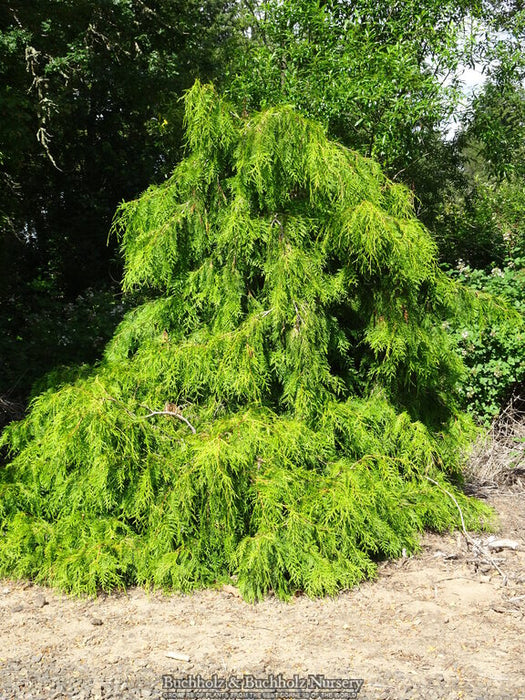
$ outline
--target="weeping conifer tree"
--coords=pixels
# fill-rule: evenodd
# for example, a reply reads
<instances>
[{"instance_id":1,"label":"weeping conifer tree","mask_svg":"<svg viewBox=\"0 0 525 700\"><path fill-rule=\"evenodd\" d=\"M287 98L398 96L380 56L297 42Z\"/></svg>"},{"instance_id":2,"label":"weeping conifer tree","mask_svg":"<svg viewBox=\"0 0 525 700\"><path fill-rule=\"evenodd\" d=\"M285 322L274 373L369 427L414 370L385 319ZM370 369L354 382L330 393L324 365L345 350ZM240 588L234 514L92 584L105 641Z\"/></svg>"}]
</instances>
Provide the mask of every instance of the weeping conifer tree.
<instances>
[{"instance_id":1,"label":"weeping conifer tree","mask_svg":"<svg viewBox=\"0 0 525 700\"><path fill-rule=\"evenodd\" d=\"M415 216L410 191L387 180L375 163L327 139L322 127L284 106L242 118L208 86L197 84L186 95L187 154L168 181L120 208L115 223L125 259L124 290L142 289L148 300L125 317L97 367L79 370L76 377L37 396L26 419L9 427L1 438L10 460L1 471L0 575L31 578L78 594L139 583L183 591L234 579L247 599L254 600L272 591L283 598L299 590L311 595L332 594L374 574L376 560L416 550L418 532L428 527L439 531L458 525L459 513L450 493L461 506L468 527L488 523L489 511L460 491L460 453L472 434L472 424L455 409L454 386L462 367L445 327L447 320L478 312L479 301L439 272L433 240Z\"/></svg>"}]
</instances>

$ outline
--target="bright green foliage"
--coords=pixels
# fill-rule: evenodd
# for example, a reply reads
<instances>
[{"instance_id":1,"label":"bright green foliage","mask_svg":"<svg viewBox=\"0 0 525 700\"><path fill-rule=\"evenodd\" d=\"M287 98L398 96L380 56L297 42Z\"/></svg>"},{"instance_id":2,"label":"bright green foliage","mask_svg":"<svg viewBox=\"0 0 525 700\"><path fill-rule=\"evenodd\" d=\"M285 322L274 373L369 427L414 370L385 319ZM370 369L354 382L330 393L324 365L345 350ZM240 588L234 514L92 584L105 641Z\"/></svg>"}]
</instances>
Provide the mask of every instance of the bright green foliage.
<instances>
[{"instance_id":1,"label":"bright green foliage","mask_svg":"<svg viewBox=\"0 0 525 700\"><path fill-rule=\"evenodd\" d=\"M376 164L327 139L322 128L284 106L241 119L209 86L196 85L186 96L187 155L167 182L122 207L116 222L125 258L125 290L147 289L151 299L125 316L99 366L37 397L26 420L7 429L2 440L13 458L2 472L0 574L30 577L80 594L135 583L187 590L237 577L239 588L249 600L272 591L283 598L300 589L313 596L333 593L374 574L374 560L416 550L418 530L452 528L460 522L457 507L443 489L453 490L470 527L488 523L488 509L457 491L462 449L472 434L472 423L454 409L454 384L463 367L444 325L445 319L478 313L479 300L439 271L433 241L414 215L410 191L387 180Z\"/></svg>"}]
</instances>

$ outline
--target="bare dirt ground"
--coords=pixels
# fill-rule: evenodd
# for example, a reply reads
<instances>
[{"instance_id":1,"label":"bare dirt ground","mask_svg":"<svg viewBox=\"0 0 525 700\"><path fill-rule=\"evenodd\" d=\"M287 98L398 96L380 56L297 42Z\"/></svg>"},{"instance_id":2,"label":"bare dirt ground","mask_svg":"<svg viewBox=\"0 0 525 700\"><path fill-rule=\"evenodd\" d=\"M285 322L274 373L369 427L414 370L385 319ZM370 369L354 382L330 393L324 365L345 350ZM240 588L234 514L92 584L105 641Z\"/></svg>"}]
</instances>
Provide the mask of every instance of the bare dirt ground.
<instances>
[{"instance_id":1,"label":"bare dirt ground","mask_svg":"<svg viewBox=\"0 0 525 700\"><path fill-rule=\"evenodd\" d=\"M179 679L194 673L209 679L214 673L223 678L252 674L261 679L280 672L286 678L324 673L324 677L365 680L358 698L525 698L525 500L522 493L501 488L488 497L500 517L499 536L518 542L518 548L491 553L506 579L470 549L461 534L424 536L420 555L380 565L379 577L333 599L313 600L300 596L287 603L270 598L253 606L244 602L233 588L203 591L189 596L166 596L137 589L94 599L74 599L26 582L0 581L0 699L111 698L169 697L163 675Z\"/></svg>"}]
</instances>

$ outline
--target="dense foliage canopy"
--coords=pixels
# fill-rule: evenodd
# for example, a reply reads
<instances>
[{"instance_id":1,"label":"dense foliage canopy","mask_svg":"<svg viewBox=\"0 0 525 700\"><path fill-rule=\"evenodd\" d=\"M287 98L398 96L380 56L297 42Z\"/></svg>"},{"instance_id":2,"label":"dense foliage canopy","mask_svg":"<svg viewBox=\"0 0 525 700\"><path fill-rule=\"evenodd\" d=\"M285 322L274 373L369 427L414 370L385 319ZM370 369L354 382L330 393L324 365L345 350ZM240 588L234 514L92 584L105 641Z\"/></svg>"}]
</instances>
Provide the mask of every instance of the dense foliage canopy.
<instances>
[{"instance_id":1,"label":"dense foliage canopy","mask_svg":"<svg viewBox=\"0 0 525 700\"><path fill-rule=\"evenodd\" d=\"M394 173L409 168L414 177L429 137L455 110L459 97L457 71L459 62L469 63L473 57L472 31L466 20L480 14L479 2L416 0L382 3L366 0L344 3L303 0L286 0L249 6L243 17L247 27L242 51L236 53L230 69L231 75L226 84L229 94L239 103L257 109L290 102L304 113L326 124L330 133L347 145L375 158Z\"/></svg>"},{"instance_id":2,"label":"dense foliage canopy","mask_svg":"<svg viewBox=\"0 0 525 700\"><path fill-rule=\"evenodd\" d=\"M416 549L418 532L426 527L441 530L458 524L460 503L468 526L488 524L487 509L458 491L462 451L472 434L472 423L455 408L455 383L463 368L445 322L479 315L482 296L472 295L438 269L435 242L414 215L412 192L388 180L376 163L328 139L323 128L286 106L241 116L208 85L196 84L186 95L186 155L168 180L121 207L115 226L121 240L125 263L124 288L142 289L149 299L126 315L98 367L81 369L76 377L37 396L25 421L9 426L1 440L12 458L0 476L0 574L31 577L78 593L139 582L183 590L235 578L245 597L255 599L273 590L282 597L301 589L312 595L332 593L373 574L376 559Z\"/></svg>"},{"instance_id":3,"label":"dense foliage canopy","mask_svg":"<svg viewBox=\"0 0 525 700\"><path fill-rule=\"evenodd\" d=\"M481 160L510 178L516 213L520 210L523 176L520 170L520 87L523 67L524 15L520 2L483 0L440 1L436 0L338 3L286 0L253 3L242 0L111 0L44 0L34 3L12 0L0 8L0 425L12 416L11 401L26 402L33 383L51 368L97 359L121 315L122 301L116 299L123 267L114 239L106 246L108 228L118 202L137 196L149 184L163 180L182 156L182 93L198 78L215 80L240 112L289 104L326 125L329 135L364 155L373 155L396 181L404 182L415 192L418 214L438 241L440 257L454 267L460 258L475 267L501 266L506 253L492 215L501 211L501 199L472 184L464 152L472 152L474 140L484 145ZM462 71L476 62L489 74L493 92L467 98L460 88ZM452 119L458 121L461 109L465 109L468 146L446 135Z\"/></svg>"}]
</instances>

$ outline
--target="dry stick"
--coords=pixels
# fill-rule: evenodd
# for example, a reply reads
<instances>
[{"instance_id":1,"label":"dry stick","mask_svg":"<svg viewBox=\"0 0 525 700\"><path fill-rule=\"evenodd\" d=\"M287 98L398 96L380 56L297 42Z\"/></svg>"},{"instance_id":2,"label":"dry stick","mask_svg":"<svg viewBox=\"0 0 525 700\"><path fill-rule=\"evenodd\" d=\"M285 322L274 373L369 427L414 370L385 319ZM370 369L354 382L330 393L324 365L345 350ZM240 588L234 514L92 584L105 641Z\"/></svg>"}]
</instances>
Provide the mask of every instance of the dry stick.
<instances>
[{"instance_id":1,"label":"dry stick","mask_svg":"<svg viewBox=\"0 0 525 700\"><path fill-rule=\"evenodd\" d=\"M508 599L507 602L517 602L522 600L525 599L525 595L521 595L523 596L516 596Z\"/></svg>"},{"instance_id":2,"label":"dry stick","mask_svg":"<svg viewBox=\"0 0 525 700\"><path fill-rule=\"evenodd\" d=\"M193 434L196 434L196 430L194 427L182 413L166 410L160 411L152 411L146 415L140 417L146 419L158 415L169 415L177 418L187 424Z\"/></svg>"},{"instance_id":3,"label":"dry stick","mask_svg":"<svg viewBox=\"0 0 525 700\"><path fill-rule=\"evenodd\" d=\"M481 556L485 561L496 569L503 579L503 585L507 585L507 577L493 558L486 554L482 549L467 532L462 511L460 506L457 500L452 493L443 487L437 482L428 476L424 475L426 479L438 487L443 492L450 497L458 509L460 516L463 534L468 544L470 544Z\"/></svg>"},{"instance_id":4,"label":"dry stick","mask_svg":"<svg viewBox=\"0 0 525 700\"><path fill-rule=\"evenodd\" d=\"M141 405L146 408L151 412L144 416L140 416L128 410L123 404L113 397L107 395L106 400L119 404L122 409L131 417L137 420L146 419L156 415L170 415L179 419L187 424L193 434L196 434L196 430L192 424L179 412L175 412L167 410L157 411L153 411L148 407L142 404Z\"/></svg>"}]
</instances>

